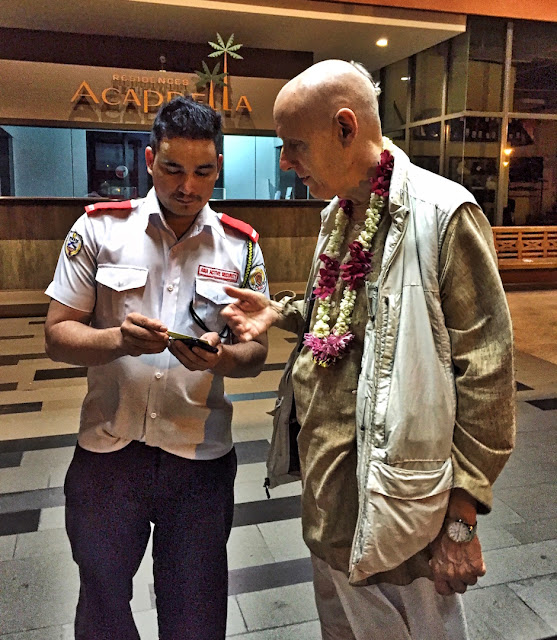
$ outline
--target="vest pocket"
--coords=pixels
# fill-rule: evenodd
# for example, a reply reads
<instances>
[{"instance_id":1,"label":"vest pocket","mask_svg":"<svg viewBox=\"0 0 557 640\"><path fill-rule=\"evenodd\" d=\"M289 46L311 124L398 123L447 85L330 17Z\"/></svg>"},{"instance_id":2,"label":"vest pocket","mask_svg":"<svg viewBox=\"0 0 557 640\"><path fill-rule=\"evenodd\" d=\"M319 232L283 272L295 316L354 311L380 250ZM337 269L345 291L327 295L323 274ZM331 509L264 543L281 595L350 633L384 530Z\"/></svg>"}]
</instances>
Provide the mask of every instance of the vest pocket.
<instances>
[{"instance_id":1,"label":"vest pocket","mask_svg":"<svg viewBox=\"0 0 557 640\"><path fill-rule=\"evenodd\" d=\"M363 583L370 576L393 569L427 546L439 533L445 517L453 477L451 460L447 459L437 470L410 470L391 466L373 459L368 469L364 496L359 496L364 502L352 548L350 567L350 583L356 585Z\"/></svg>"}]
</instances>

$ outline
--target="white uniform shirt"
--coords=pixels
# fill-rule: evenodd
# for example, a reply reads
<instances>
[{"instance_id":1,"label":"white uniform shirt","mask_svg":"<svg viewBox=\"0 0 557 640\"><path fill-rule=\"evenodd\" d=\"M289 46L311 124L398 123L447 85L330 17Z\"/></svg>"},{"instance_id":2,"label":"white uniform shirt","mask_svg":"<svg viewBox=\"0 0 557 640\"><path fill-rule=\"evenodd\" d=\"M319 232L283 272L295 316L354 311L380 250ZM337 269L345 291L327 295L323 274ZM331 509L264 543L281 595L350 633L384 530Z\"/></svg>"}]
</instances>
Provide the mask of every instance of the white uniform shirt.
<instances>
[{"instance_id":1,"label":"white uniform shirt","mask_svg":"<svg viewBox=\"0 0 557 640\"><path fill-rule=\"evenodd\" d=\"M120 326L128 313L135 312L161 320L169 329L199 337L206 331L193 320L189 309L192 302L197 315L210 331L224 332L225 324L218 314L231 300L222 290L225 284L240 286L245 274L248 251L248 236L221 222L217 214L207 205L201 210L189 231L178 241L162 216L154 189L144 199L132 201L132 209L93 212L78 219L68 235L60 256L53 281L45 293L65 305L92 314L91 325L99 329ZM189 371L166 349L161 354L148 354L137 357L125 356L104 365L88 367L88 391L82 407L79 437L79 444L90 451L107 452L121 449L132 440L140 440L185 458L212 459L225 455L232 447L231 429L232 405L224 393L223 378L208 371ZM255 244L248 286L268 295L263 258L259 245Z\"/></svg>"}]
</instances>

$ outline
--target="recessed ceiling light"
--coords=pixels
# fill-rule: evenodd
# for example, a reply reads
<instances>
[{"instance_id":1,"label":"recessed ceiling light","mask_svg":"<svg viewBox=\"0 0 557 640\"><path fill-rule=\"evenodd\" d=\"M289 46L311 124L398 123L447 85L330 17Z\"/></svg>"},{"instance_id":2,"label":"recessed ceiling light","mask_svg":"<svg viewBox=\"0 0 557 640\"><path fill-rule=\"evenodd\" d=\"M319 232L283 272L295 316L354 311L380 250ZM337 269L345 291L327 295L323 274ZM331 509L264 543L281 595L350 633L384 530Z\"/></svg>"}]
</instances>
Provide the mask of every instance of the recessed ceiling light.
<instances>
[{"instance_id":1,"label":"recessed ceiling light","mask_svg":"<svg viewBox=\"0 0 557 640\"><path fill-rule=\"evenodd\" d=\"M386 38L381 38L376 41L376 45L380 47L386 47L388 44L388 39Z\"/></svg>"}]
</instances>

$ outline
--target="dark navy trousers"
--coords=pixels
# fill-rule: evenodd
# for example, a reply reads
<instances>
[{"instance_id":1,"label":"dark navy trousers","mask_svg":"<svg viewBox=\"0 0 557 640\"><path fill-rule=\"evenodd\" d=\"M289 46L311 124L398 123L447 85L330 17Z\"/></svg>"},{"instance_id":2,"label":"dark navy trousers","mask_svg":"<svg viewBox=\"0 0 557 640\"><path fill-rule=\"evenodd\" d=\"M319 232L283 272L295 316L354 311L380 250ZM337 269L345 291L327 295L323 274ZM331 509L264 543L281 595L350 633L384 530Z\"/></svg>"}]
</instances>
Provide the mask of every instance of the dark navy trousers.
<instances>
[{"instance_id":1,"label":"dark navy trousers","mask_svg":"<svg viewBox=\"0 0 557 640\"><path fill-rule=\"evenodd\" d=\"M66 527L74 559L79 568L81 584L75 624L75 640L140 640L131 612L132 580L143 558L153 522L153 553L154 583L160 640L225 640L228 578L226 544L231 530L234 504L233 487L237 465L235 450L218 459L207 461L185 459L135 441L114 453L92 453L77 446L65 480L66 510Z\"/></svg>"}]
</instances>

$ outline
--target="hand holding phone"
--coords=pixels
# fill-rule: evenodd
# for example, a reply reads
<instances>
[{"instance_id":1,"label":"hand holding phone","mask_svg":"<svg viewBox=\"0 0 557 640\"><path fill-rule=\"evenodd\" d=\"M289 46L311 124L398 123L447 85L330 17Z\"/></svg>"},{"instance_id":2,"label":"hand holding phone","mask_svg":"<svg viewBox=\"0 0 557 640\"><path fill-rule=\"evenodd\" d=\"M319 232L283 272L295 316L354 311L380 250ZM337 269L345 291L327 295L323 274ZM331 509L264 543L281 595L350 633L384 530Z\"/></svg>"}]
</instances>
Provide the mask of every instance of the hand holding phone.
<instances>
[{"instance_id":1,"label":"hand holding phone","mask_svg":"<svg viewBox=\"0 0 557 640\"><path fill-rule=\"evenodd\" d=\"M218 349L209 343L205 341L195 337L180 333L172 331L168 331L168 336L174 340L180 341L190 348L194 347L198 347L208 352L213 353L218 353Z\"/></svg>"}]
</instances>

